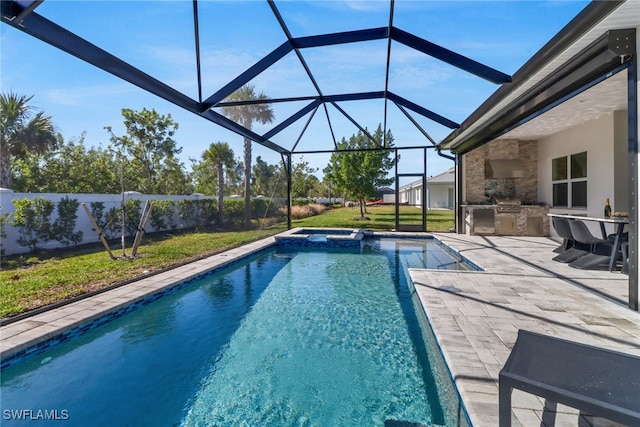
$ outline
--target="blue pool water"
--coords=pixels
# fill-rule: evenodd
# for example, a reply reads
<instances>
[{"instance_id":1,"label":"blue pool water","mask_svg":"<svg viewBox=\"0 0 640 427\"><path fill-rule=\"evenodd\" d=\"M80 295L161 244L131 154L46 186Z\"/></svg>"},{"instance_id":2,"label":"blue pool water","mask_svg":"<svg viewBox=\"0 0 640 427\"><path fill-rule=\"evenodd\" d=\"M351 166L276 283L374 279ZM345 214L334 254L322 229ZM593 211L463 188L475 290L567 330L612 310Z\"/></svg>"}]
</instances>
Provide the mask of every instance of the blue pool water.
<instances>
[{"instance_id":1,"label":"blue pool water","mask_svg":"<svg viewBox=\"0 0 640 427\"><path fill-rule=\"evenodd\" d=\"M426 259L434 259L442 268L443 255L429 256L432 241L382 240L367 241L361 250L329 249L324 251L286 248L271 249L224 270L198 279L193 284L72 340L3 370L1 379L2 425L27 425L30 421L19 421L7 411L29 410L21 416L38 416L38 410L65 416L64 425L113 425L326 426L382 426L393 420L433 425L457 425L459 414L452 410L451 393L446 392L447 373L432 369L435 352L425 340L404 275L407 267L424 267Z\"/></svg>"}]
</instances>

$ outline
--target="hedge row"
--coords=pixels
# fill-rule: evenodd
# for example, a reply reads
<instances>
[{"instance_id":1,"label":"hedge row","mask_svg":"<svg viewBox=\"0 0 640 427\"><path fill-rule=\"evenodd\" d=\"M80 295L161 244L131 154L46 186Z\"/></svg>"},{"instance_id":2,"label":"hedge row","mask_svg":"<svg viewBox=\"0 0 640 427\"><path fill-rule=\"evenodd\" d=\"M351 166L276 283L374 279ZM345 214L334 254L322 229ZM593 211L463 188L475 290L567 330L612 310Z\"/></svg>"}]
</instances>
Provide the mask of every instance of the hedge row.
<instances>
[{"instance_id":1,"label":"hedge row","mask_svg":"<svg viewBox=\"0 0 640 427\"><path fill-rule=\"evenodd\" d=\"M12 214L0 214L0 254L3 254L2 242L6 237L6 225L9 224L19 229L18 244L33 251L41 250L47 242L57 241L66 247L75 246L83 240L83 232L75 230L80 204L76 198L63 197L57 204L42 197L13 199L15 210ZM217 212L217 202L214 198L201 200L155 200L149 201L153 206L149 223L152 231L158 231L182 229L215 229L219 227L231 228L242 227L244 215L244 200L223 200L223 224L216 224ZM123 211L125 235L130 237L136 234L142 213L142 201L133 199L125 201L124 211L121 206L106 210L104 202L90 202L90 210L94 219L107 239L113 239L121 235L123 224ZM253 199L252 204L252 219L281 216L279 209L281 205L270 199ZM52 213L57 209L57 218L52 221Z\"/></svg>"}]
</instances>

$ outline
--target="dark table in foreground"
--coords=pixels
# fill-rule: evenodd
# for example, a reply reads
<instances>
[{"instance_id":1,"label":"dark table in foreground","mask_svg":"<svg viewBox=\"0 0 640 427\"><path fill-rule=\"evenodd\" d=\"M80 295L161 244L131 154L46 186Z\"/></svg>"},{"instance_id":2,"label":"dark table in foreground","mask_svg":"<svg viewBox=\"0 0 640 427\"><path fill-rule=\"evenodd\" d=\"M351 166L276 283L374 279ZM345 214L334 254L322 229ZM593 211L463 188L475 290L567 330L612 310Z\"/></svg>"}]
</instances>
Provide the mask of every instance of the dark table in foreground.
<instances>
[{"instance_id":1,"label":"dark table in foreground","mask_svg":"<svg viewBox=\"0 0 640 427\"><path fill-rule=\"evenodd\" d=\"M511 427L511 394L513 387L547 399L551 402L563 404L580 410L586 413L630 426L640 426L640 357L520 330L518 338L506 363L499 375L499 427Z\"/></svg>"}]
</instances>

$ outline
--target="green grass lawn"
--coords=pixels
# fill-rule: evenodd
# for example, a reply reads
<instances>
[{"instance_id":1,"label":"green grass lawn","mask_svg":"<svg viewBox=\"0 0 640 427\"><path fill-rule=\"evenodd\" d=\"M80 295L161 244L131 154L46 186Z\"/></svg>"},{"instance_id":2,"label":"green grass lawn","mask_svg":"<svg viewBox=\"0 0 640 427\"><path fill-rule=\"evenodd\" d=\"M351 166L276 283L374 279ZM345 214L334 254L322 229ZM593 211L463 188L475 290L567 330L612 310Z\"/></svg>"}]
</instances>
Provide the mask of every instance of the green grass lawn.
<instances>
[{"instance_id":1,"label":"green grass lawn","mask_svg":"<svg viewBox=\"0 0 640 427\"><path fill-rule=\"evenodd\" d=\"M279 224L267 228L238 232L198 233L146 236L135 259L112 260L101 246L37 256L26 255L27 263L22 259L11 259L3 261L0 273L0 317L6 317L64 300L97 290L150 273L159 271L207 256L284 231L287 225ZM363 228L369 230L392 230L395 226L395 208L391 206L369 206L366 216L370 220L356 220L360 215L359 209L343 208L328 210L317 216L293 221L292 227L332 227ZM454 226L453 211L428 211L428 231L448 231ZM421 223L420 209L401 206L401 224ZM121 255L121 246L112 248L115 256Z\"/></svg>"},{"instance_id":2,"label":"green grass lawn","mask_svg":"<svg viewBox=\"0 0 640 427\"><path fill-rule=\"evenodd\" d=\"M395 229L395 207L387 205L368 206L365 217L370 219L365 221L357 219L360 215L360 207L350 208L342 208L325 211L320 215L299 220L292 221L292 226L297 227L345 227L362 228L373 231L390 230ZM450 210L429 210L427 214L427 231L434 232L446 232L454 227L454 213ZM416 207L400 206L400 224L422 224L422 211Z\"/></svg>"}]
</instances>

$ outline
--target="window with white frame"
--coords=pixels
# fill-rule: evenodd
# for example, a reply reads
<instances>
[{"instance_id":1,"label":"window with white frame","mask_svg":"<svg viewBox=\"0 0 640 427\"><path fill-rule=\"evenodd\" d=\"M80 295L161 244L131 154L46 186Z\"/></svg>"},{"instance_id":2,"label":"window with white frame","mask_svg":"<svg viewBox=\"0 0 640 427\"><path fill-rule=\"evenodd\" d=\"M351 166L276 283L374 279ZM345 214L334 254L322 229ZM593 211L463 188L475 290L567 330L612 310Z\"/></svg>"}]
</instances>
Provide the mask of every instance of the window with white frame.
<instances>
[{"instance_id":1,"label":"window with white frame","mask_svg":"<svg viewBox=\"0 0 640 427\"><path fill-rule=\"evenodd\" d=\"M587 152L579 153L552 159L552 175L553 207L587 208Z\"/></svg>"}]
</instances>

